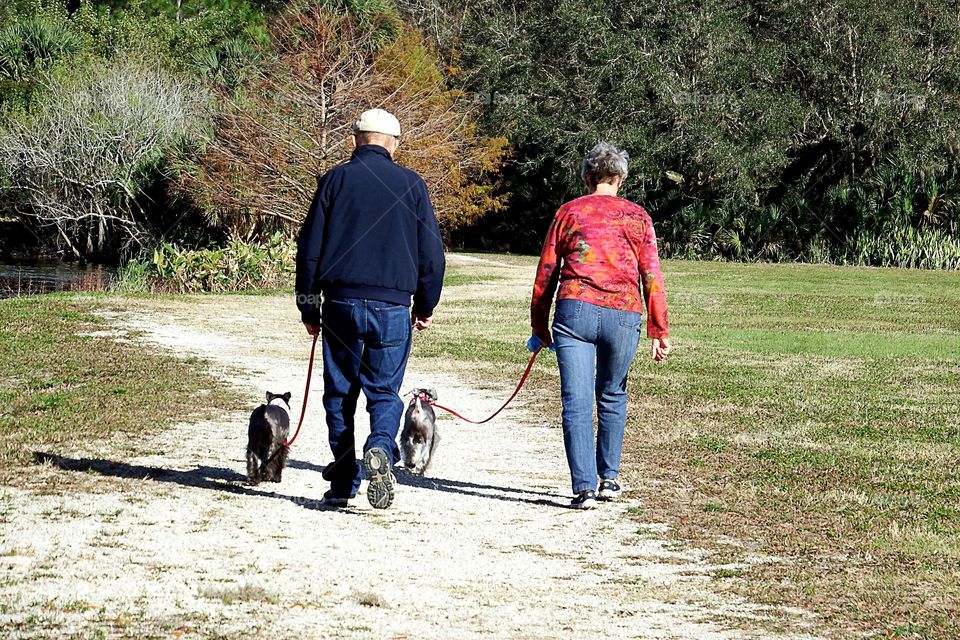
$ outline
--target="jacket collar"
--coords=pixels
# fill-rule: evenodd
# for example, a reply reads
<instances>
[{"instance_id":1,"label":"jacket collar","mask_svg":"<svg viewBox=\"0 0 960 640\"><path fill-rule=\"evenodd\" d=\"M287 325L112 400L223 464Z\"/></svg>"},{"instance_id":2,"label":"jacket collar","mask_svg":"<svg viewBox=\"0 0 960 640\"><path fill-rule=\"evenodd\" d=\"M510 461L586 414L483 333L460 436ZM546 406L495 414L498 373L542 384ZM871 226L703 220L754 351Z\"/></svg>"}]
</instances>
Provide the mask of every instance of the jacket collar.
<instances>
[{"instance_id":1,"label":"jacket collar","mask_svg":"<svg viewBox=\"0 0 960 640\"><path fill-rule=\"evenodd\" d=\"M390 154L384 147L372 144L368 144L357 147L350 158L367 157L374 155L379 155L384 157L387 159L392 161Z\"/></svg>"}]
</instances>

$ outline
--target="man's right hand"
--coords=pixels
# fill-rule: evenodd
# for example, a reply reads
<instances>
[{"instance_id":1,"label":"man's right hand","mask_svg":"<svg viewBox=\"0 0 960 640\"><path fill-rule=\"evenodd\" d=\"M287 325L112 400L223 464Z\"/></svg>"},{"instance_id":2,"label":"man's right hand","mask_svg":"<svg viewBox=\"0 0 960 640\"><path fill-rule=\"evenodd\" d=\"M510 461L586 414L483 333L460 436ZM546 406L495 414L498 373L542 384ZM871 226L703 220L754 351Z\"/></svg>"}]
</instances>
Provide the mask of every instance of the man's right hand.
<instances>
[{"instance_id":1,"label":"man's right hand","mask_svg":"<svg viewBox=\"0 0 960 640\"><path fill-rule=\"evenodd\" d=\"M321 325L317 324L318 325L309 324L304 322L305 329L309 335L314 336L319 335L321 329Z\"/></svg>"},{"instance_id":2,"label":"man's right hand","mask_svg":"<svg viewBox=\"0 0 960 640\"><path fill-rule=\"evenodd\" d=\"M419 331L421 331L427 328L431 325L432 321L432 316L421 316L414 314L412 316L412 326Z\"/></svg>"}]
</instances>

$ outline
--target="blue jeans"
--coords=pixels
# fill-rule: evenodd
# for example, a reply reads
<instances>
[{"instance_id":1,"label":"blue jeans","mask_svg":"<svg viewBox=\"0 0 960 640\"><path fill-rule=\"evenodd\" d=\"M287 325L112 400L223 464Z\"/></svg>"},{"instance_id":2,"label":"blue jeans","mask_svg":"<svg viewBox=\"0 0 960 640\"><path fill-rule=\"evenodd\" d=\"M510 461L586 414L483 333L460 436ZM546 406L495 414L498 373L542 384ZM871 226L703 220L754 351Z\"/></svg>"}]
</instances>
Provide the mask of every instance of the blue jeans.
<instances>
[{"instance_id":1,"label":"blue jeans","mask_svg":"<svg viewBox=\"0 0 960 640\"><path fill-rule=\"evenodd\" d=\"M642 321L641 313L605 308L580 300L564 299L557 302L553 323L553 338L556 344L561 381L563 434L567 459L571 472L573 493L597 489L598 479L616 479L619 471L626 418L626 392L627 376L638 346ZM593 411L595 401L597 412L597 436L594 444Z\"/></svg>"},{"instance_id":2,"label":"blue jeans","mask_svg":"<svg viewBox=\"0 0 960 640\"><path fill-rule=\"evenodd\" d=\"M399 393L412 344L411 316L408 307L370 300L344 298L324 300L322 308L322 332L324 392L323 399L330 446L335 460L325 468L323 475L336 495L355 495L361 480L361 466L355 451L354 418L360 391L366 396L371 432L363 448L364 452L375 447L384 449L395 463L399 456L396 439L404 409Z\"/></svg>"}]
</instances>

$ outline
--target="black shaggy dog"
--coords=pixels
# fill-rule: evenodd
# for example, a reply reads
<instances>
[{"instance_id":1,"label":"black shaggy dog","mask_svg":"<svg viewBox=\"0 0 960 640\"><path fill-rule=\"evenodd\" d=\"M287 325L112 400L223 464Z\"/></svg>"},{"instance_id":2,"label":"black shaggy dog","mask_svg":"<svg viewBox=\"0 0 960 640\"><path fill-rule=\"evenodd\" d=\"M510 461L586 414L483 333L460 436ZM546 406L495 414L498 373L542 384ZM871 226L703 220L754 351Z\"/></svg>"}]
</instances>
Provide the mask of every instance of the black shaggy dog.
<instances>
[{"instance_id":1,"label":"black shaggy dog","mask_svg":"<svg viewBox=\"0 0 960 640\"><path fill-rule=\"evenodd\" d=\"M288 437L290 424L289 407L291 392L280 395L266 392L266 403L261 405L252 412L248 430L247 461L247 470L248 480L251 485L258 485L261 481L280 482L283 469L287 459L289 447L284 444Z\"/></svg>"},{"instance_id":2,"label":"black shaggy dog","mask_svg":"<svg viewBox=\"0 0 960 640\"><path fill-rule=\"evenodd\" d=\"M438 396L434 389L416 389L406 412L404 427L401 434L400 441L402 456L405 467L422 476L428 468L439 440L439 435L436 429L436 418L435 411L429 402L435 402Z\"/></svg>"}]
</instances>

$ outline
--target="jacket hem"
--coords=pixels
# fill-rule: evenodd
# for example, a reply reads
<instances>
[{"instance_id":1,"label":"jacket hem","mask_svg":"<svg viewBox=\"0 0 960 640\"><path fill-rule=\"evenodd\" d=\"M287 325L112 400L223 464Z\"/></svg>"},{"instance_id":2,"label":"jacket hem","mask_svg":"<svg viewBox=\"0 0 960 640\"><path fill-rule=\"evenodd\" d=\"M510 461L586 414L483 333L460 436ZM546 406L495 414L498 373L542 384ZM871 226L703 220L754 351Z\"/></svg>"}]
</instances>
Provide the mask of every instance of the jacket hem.
<instances>
[{"instance_id":1,"label":"jacket hem","mask_svg":"<svg viewBox=\"0 0 960 640\"><path fill-rule=\"evenodd\" d=\"M353 298L379 301L409 307L411 303L412 294L408 292L387 288L359 285L349 286L322 287L324 298Z\"/></svg>"}]
</instances>

